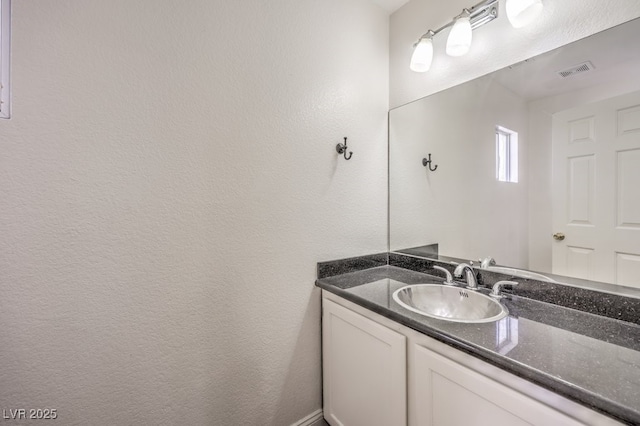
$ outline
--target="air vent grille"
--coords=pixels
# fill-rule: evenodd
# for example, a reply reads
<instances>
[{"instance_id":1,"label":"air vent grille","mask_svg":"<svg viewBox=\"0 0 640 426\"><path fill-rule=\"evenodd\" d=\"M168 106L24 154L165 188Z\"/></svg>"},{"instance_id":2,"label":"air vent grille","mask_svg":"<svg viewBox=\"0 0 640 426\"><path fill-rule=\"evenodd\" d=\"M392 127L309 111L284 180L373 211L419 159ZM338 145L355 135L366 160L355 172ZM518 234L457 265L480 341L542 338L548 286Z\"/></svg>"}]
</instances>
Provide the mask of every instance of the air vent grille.
<instances>
[{"instance_id":1,"label":"air vent grille","mask_svg":"<svg viewBox=\"0 0 640 426\"><path fill-rule=\"evenodd\" d=\"M567 69L562 70L557 72L561 77L565 78L593 70L595 68L591 62L587 61L578 65L573 66Z\"/></svg>"}]
</instances>

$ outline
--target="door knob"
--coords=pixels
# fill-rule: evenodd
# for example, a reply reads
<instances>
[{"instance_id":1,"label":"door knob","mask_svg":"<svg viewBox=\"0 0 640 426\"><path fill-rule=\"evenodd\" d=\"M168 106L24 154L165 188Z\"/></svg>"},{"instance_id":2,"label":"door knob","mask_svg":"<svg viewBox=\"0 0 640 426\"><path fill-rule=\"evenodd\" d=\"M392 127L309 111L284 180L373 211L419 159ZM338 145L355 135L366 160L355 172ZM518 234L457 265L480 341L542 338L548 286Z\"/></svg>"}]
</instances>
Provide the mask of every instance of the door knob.
<instances>
[{"instance_id":1,"label":"door knob","mask_svg":"<svg viewBox=\"0 0 640 426\"><path fill-rule=\"evenodd\" d=\"M554 235L553 233L553 238L557 241L561 241L565 239L565 235L562 233L555 233Z\"/></svg>"}]
</instances>

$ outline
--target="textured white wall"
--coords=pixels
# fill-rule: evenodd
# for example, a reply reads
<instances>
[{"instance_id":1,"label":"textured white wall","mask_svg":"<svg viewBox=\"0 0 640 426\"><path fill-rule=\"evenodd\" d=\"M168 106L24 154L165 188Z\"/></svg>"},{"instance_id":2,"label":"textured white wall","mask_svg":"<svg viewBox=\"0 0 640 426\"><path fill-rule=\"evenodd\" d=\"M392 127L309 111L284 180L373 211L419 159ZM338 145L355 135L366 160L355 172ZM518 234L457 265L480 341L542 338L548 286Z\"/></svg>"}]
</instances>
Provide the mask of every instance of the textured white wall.
<instances>
[{"instance_id":1,"label":"textured white wall","mask_svg":"<svg viewBox=\"0 0 640 426\"><path fill-rule=\"evenodd\" d=\"M204 425L287 425L321 407L319 293L313 288L316 261L386 251L386 116L388 104L388 17L384 11L367 0L188 1L152 0L45 0L13 2L13 118L0 124L0 408L57 408L61 425L163 424ZM334 146L348 135L353 157L349 163L337 157Z\"/></svg>"},{"instance_id":2,"label":"textured white wall","mask_svg":"<svg viewBox=\"0 0 640 426\"><path fill-rule=\"evenodd\" d=\"M520 29L511 28L504 12L504 0L500 0L500 18L474 31L472 48L466 56L455 58L448 57L444 52L448 30L438 34L434 39L435 54L431 70L427 73L415 73L408 68L415 41L429 29L437 29L459 14L465 8L478 2L465 0L450 0L445 2L436 0L411 0L390 17L390 106L395 107L504 67L640 16L640 0L544 0L545 10L535 23Z\"/></svg>"}]
</instances>

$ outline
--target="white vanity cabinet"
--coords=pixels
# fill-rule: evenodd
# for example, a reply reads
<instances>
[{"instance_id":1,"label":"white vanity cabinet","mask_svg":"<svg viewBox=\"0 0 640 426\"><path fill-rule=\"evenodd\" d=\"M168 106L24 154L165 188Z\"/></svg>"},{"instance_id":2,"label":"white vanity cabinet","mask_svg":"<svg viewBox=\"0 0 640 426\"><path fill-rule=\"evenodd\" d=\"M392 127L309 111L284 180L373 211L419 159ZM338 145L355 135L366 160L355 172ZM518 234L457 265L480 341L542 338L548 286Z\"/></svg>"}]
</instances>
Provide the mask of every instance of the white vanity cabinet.
<instances>
[{"instance_id":1,"label":"white vanity cabinet","mask_svg":"<svg viewBox=\"0 0 640 426\"><path fill-rule=\"evenodd\" d=\"M622 425L616 421L507 372L333 294L323 289L323 361L324 417L331 426L468 426L509 426L532 425L574 426L581 425L605 426Z\"/></svg>"},{"instance_id":2,"label":"white vanity cabinet","mask_svg":"<svg viewBox=\"0 0 640 426\"><path fill-rule=\"evenodd\" d=\"M329 300L323 299L323 381L324 417L332 426L375 426L406 425L406 337Z\"/></svg>"},{"instance_id":3,"label":"white vanity cabinet","mask_svg":"<svg viewBox=\"0 0 640 426\"><path fill-rule=\"evenodd\" d=\"M581 423L537 401L472 370L418 344L413 344L410 364L411 386L409 391L412 401L410 405L412 409L410 424L424 426L466 425L485 426L519 426L532 425L577 426Z\"/></svg>"}]
</instances>

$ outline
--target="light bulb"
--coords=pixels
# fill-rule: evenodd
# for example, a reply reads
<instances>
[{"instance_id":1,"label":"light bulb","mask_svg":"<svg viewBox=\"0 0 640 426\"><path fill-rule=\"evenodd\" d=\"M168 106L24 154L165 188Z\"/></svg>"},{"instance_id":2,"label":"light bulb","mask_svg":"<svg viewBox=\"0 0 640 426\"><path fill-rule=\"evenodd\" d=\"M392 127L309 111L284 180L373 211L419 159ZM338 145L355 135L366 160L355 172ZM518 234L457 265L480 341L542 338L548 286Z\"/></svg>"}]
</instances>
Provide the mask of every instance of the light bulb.
<instances>
[{"instance_id":1,"label":"light bulb","mask_svg":"<svg viewBox=\"0 0 640 426\"><path fill-rule=\"evenodd\" d=\"M458 17L449 34L446 46L446 53L450 56L462 56L468 52L470 48L472 40L472 30L469 16L469 12L465 10L463 14Z\"/></svg>"},{"instance_id":2,"label":"light bulb","mask_svg":"<svg viewBox=\"0 0 640 426\"><path fill-rule=\"evenodd\" d=\"M410 69L415 72L427 72L431 65L433 57L433 45L431 37L422 37L419 41L415 47L413 54L411 58Z\"/></svg>"},{"instance_id":3,"label":"light bulb","mask_svg":"<svg viewBox=\"0 0 640 426\"><path fill-rule=\"evenodd\" d=\"M542 0L506 0L506 11L508 19L514 28L520 28L525 26L534 21L541 12L543 8Z\"/></svg>"}]
</instances>

